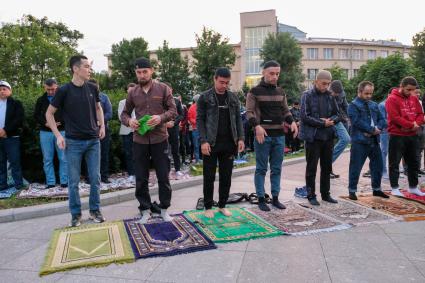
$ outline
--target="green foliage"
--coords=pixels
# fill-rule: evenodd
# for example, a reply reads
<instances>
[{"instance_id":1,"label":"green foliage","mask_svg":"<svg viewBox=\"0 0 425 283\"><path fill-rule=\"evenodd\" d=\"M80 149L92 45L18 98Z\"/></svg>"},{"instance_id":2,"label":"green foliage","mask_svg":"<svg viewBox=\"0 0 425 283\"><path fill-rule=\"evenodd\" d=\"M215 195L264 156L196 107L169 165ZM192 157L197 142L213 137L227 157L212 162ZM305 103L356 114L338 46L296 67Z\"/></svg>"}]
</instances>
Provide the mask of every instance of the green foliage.
<instances>
[{"instance_id":1,"label":"green foliage","mask_svg":"<svg viewBox=\"0 0 425 283\"><path fill-rule=\"evenodd\" d=\"M422 68L425 72L425 27L423 31L418 33L414 36L412 40L413 42L413 46L411 50L411 56L414 61L416 66Z\"/></svg>"},{"instance_id":2,"label":"green foliage","mask_svg":"<svg viewBox=\"0 0 425 283\"><path fill-rule=\"evenodd\" d=\"M205 27L204 27L201 35L196 35L197 46L193 51L193 58L196 60L193 66L193 71L195 75L195 82L197 91L204 91L212 86L213 78L216 68L221 67L227 67L230 69L234 64L236 59L236 55L232 47L229 43L229 38L222 38L221 34Z\"/></svg>"},{"instance_id":3,"label":"green foliage","mask_svg":"<svg viewBox=\"0 0 425 283\"><path fill-rule=\"evenodd\" d=\"M134 63L135 59L142 57L149 58L148 44L143 38L139 37L131 40L124 39L117 44L112 44L112 51L110 56L112 64L112 75L111 82L113 82L112 88L118 88L123 89L128 83L132 82L136 82L136 78L134 70Z\"/></svg>"},{"instance_id":4,"label":"green foliage","mask_svg":"<svg viewBox=\"0 0 425 283\"><path fill-rule=\"evenodd\" d=\"M423 87L424 83L425 75L423 70L415 66L411 59L404 59L402 55L398 53L384 58L378 58L374 60L369 60L366 65L362 65L357 76L351 80L352 86L356 89L359 82L366 80L373 82L375 86L374 95L374 101L382 101L387 95L389 90L393 87L399 86L402 79L406 76L413 76L417 79L419 84Z\"/></svg>"},{"instance_id":5,"label":"green foliage","mask_svg":"<svg viewBox=\"0 0 425 283\"><path fill-rule=\"evenodd\" d=\"M70 30L64 23L49 22L47 17L40 19L30 15L25 15L16 23L4 23L0 29L0 60L1 64L0 73L0 77L9 81L12 85L27 88L33 88L42 85L45 79L50 77L54 77L60 82L64 81L69 76L68 61L71 56L77 53L78 40L83 38L83 34L75 30Z\"/></svg>"},{"instance_id":6,"label":"green foliage","mask_svg":"<svg viewBox=\"0 0 425 283\"><path fill-rule=\"evenodd\" d=\"M186 103L190 101L193 95L193 81L190 74L189 62L187 57L183 58L182 57L179 49L170 48L167 41L163 41L163 46L159 48L157 52L158 60L158 67L157 65L158 77L162 82L168 82L172 86L174 95L181 95L184 103Z\"/></svg>"},{"instance_id":7,"label":"green foliage","mask_svg":"<svg viewBox=\"0 0 425 283\"><path fill-rule=\"evenodd\" d=\"M299 44L290 33L278 33L276 34L269 34L266 38L260 53L261 57L264 61L275 60L281 65L281 71L278 84L282 86L287 95L288 103L291 103L295 100L299 100L301 94L304 89L303 85L304 77L302 73L302 66L301 62L302 56L302 50Z\"/></svg>"}]
</instances>

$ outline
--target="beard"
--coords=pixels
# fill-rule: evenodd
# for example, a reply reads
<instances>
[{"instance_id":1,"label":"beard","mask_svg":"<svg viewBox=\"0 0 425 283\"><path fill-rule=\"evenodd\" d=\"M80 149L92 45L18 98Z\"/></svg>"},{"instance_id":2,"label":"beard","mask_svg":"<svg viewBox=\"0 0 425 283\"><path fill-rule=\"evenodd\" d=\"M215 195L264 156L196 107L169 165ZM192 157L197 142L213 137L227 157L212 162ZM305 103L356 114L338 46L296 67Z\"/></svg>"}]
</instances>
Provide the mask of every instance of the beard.
<instances>
[{"instance_id":1,"label":"beard","mask_svg":"<svg viewBox=\"0 0 425 283\"><path fill-rule=\"evenodd\" d=\"M138 82L141 87L143 87L147 85L152 80L150 79L148 80L139 80Z\"/></svg>"}]
</instances>

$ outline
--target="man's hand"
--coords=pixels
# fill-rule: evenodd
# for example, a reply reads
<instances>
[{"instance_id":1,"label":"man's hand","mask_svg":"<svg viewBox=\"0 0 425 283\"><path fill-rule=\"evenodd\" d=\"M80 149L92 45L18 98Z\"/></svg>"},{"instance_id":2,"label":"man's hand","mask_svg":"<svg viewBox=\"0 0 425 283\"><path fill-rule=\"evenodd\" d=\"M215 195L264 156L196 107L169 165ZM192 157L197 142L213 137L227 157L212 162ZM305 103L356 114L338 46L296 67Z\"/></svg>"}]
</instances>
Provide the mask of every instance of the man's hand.
<instances>
[{"instance_id":1,"label":"man's hand","mask_svg":"<svg viewBox=\"0 0 425 283\"><path fill-rule=\"evenodd\" d=\"M293 134L293 138L296 138L298 134L298 127L296 122L292 122L290 126L291 131Z\"/></svg>"},{"instance_id":2,"label":"man's hand","mask_svg":"<svg viewBox=\"0 0 425 283\"><path fill-rule=\"evenodd\" d=\"M169 128L173 128L175 124L175 122L174 121L170 121L166 123L166 127Z\"/></svg>"},{"instance_id":3,"label":"man's hand","mask_svg":"<svg viewBox=\"0 0 425 283\"><path fill-rule=\"evenodd\" d=\"M105 125L103 125L100 127L99 134L99 138L102 139L104 138L106 133L105 130Z\"/></svg>"},{"instance_id":4,"label":"man's hand","mask_svg":"<svg viewBox=\"0 0 425 283\"><path fill-rule=\"evenodd\" d=\"M376 127L375 128L373 134L373 135L377 135L381 134L381 130Z\"/></svg>"},{"instance_id":5,"label":"man's hand","mask_svg":"<svg viewBox=\"0 0 425 283\"><path fill-rule=\"evenodd\" d=\"M414 121L414 125L413 126L412 131L414 131L418 130L420 126L415 122L417 121Z\"/></svg>"},{"instance_id":6,"label":"man's hand","mask_svg":"<svg viewBox=\"0 0 425 283\"><path fill-rule=\"evenodd\" d=\"M257 142L260 144L264 143L265 139L265 136L267 136L267 134L263 127L262 127L259 125L258 124L255 128L255 131Z\"/></svg>"},{"instance_id":7,"label":"man's hand","mask_svg":"<svg viewBox=\"0 0 425 283\"><path fill-rule=\"evenodd\" d=\"M140 125L138 120L137 119L133 119L133 118L129 120L129 125L133 130L137 130L138 129Z\"/></svg>"},{"instance_id":8,"label":"man's hand","mask_svg":"<svg viewBox=\"0 0 425 283\"><path fill-rule=\"evenodd\" d=\"M56 140L57 146L60 148L58 149L64 150L66 146L65 140L64 139L62 135L61 134L58 138L57 136L57 142Z\"/></svg>"},{"instance_id":9,"label":"man's hand","mask_svg":"<svg viewBox=\"0 0 425 283\"><path fill-rule=\"evenodd\" d=\"M154 115L147 121L147 125L151 127L154 127L161 123L161 117L158 115Z\"/></svg>"},{"instance_id":10,"label":"man's hand","mask_svg":"<svg viewBox=\"0 0 425 283\"><path fill-rule=\"evenodd\" d=\"M325 127L330 127L335 125L334 121L328 118L319 118L325 122Z\"/></svg>"},{"instance_id":11,"label":"man's hand","mask_svg":"<svg viewBox=\"0 0 425 283\"><path fill-rule=\"evenodd\" d=\"M5 130L2 128L0 130L0 138L4 138L7 137Z\"/></svg>"},{"instance_id":12,"label":"man's hand","mask_svg":"<svg viewBox=\"0 0 425 283\"><path fill-rule=\"evenodd\" d=\"M238 142L238 153L239 153L243 152L245 148L244 141L240 140Z\"/></svg>"},{"instance_id":13,"label":"man's hand","mask_svg":"<svg viewBox=\"0 0 425 283\"><path fill-rule=\"evenodd\" d=\"M211 148L209 143L207 142L206 142L202 144L201 147L201 151L203 155L209 156L211 152Z\"/></svg>"}]
</instances>

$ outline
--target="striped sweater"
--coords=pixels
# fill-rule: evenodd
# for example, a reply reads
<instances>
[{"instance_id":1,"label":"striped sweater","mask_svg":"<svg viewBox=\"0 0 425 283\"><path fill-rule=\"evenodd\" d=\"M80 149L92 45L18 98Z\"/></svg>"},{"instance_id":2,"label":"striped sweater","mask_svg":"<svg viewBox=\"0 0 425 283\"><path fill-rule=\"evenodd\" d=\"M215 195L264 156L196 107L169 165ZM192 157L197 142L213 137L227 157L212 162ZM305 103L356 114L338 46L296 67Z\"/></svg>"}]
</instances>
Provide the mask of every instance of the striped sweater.
<instances>
[{"instance_id":1,"label":"striped sweater","mask_svg":"<svg viewBox=\"0 0 425 283\"><path fill-rule=\"evenodd\" d=\"M287 104L286 95L281 87L277 87L273 85L266 83L263 77L259 84L251 89L247 95L246 102L247 118L250 126L254 127L260 124L266 131L268 136L283 136L284 134L283 123L286 122L290 124L294 121L293 120L291 113Z\"/></svg>"}]
</instances>

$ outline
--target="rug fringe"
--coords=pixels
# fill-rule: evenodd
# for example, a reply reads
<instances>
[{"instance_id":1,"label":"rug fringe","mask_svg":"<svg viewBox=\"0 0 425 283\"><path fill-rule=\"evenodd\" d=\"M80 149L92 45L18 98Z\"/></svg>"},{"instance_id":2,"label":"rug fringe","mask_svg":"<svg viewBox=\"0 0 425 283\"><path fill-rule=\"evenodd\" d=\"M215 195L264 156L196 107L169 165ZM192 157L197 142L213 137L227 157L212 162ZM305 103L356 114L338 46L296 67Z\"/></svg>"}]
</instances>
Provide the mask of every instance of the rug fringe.
<instances>
[{"instance_id":1,"label":"rug fringe","mask_svg":"<svg viewBox=\"0 0 425 283\"><path fill-rule=\"evenodd\" d=\"M323 233L338 231L349 229L353 226L349 224L341 224L339 225L327 228L313 230L309 231L297 232L293 233L289 233L289 235L298 236L303 236L316 234Z\"/></svg>"}]
</instances>

